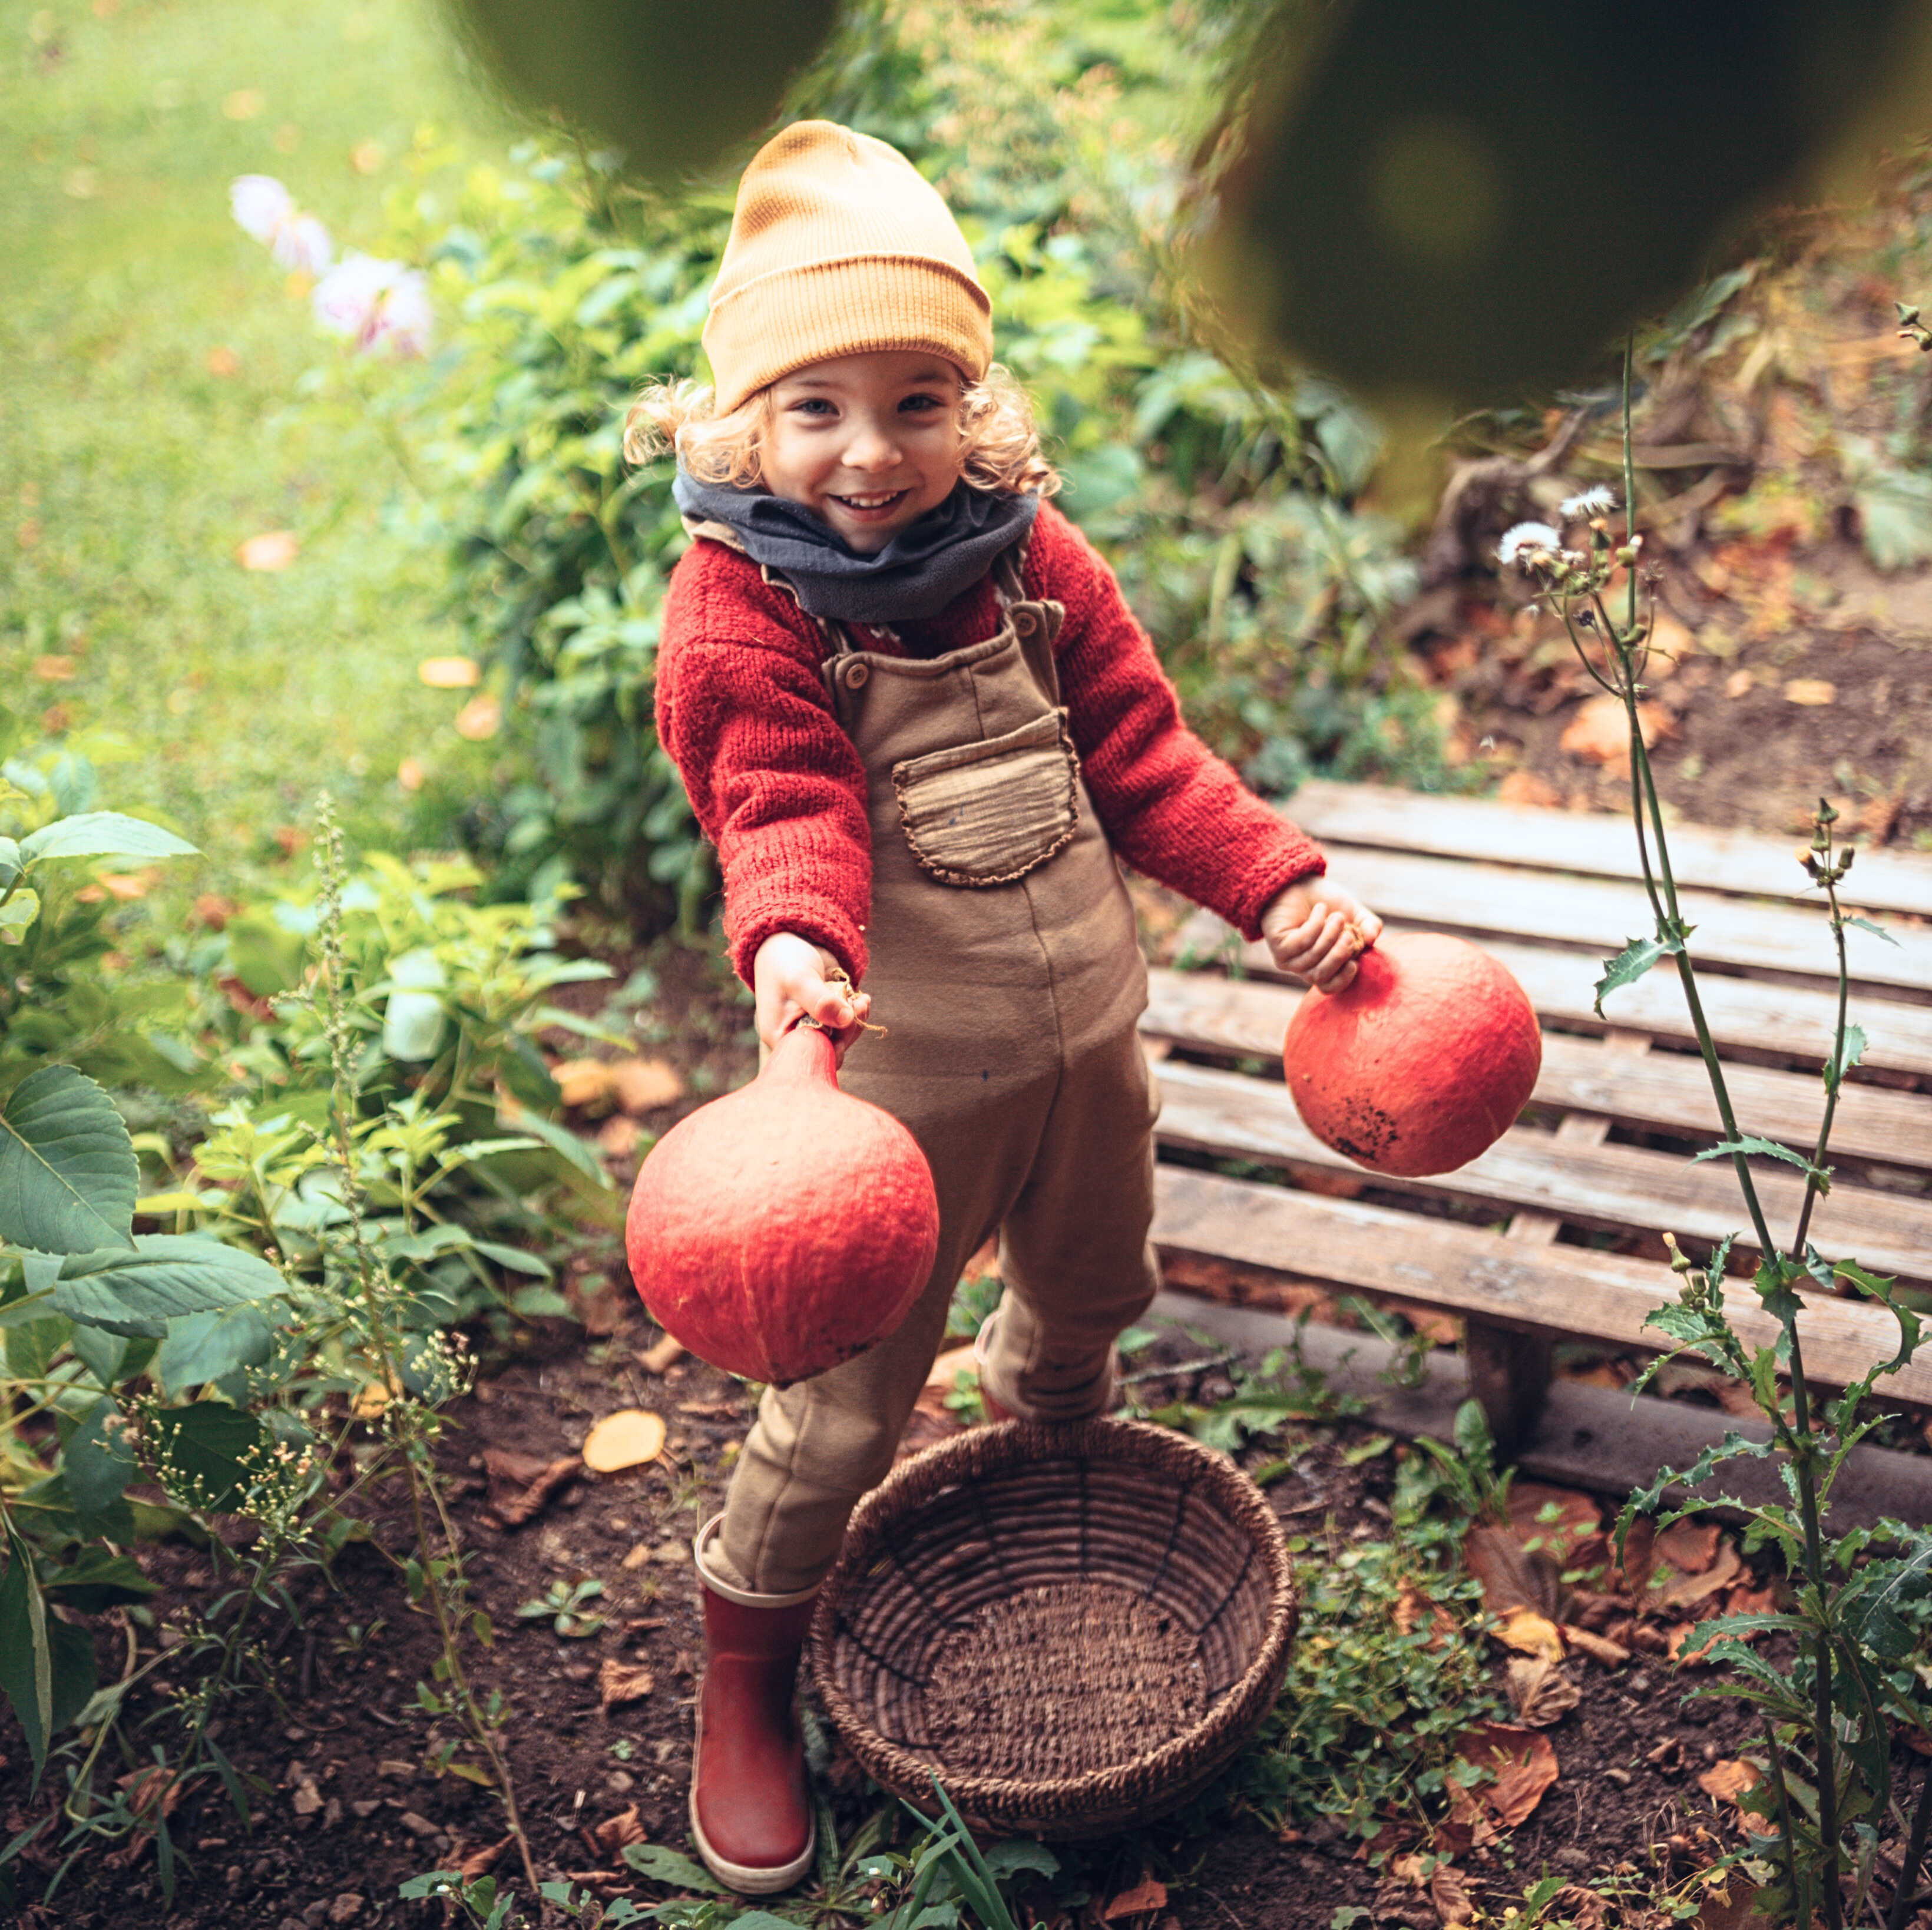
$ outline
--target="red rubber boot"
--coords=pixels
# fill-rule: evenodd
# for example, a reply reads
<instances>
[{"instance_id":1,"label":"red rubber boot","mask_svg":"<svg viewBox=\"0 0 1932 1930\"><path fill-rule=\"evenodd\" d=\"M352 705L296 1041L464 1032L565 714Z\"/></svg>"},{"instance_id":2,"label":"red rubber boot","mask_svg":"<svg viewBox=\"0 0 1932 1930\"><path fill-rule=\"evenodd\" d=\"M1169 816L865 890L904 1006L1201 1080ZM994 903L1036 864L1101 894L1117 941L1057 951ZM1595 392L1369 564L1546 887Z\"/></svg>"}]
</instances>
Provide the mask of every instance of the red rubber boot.
<instances>
[{"instance_id":1,"label":"red rubber boot","mask_svg":"<svg viewBox=\"0 0 1932 1930\"><path fill-rule=\"evenodd\" d=\"M793 1596L757 1596L729 1586L710 1572L705 1549L722 1518L719 1516L700 1530L694 1548L702 1588L706 1659L698 1698L690 1804L692 1833L703 1860L718 1880L742 1895L766 1895L788 1889L808 1873L815 1859L815 1824L806 1777L802 1734L794 1704L797 1666L812 1614L816 1589Z\"/></svg>"}]
</instances>

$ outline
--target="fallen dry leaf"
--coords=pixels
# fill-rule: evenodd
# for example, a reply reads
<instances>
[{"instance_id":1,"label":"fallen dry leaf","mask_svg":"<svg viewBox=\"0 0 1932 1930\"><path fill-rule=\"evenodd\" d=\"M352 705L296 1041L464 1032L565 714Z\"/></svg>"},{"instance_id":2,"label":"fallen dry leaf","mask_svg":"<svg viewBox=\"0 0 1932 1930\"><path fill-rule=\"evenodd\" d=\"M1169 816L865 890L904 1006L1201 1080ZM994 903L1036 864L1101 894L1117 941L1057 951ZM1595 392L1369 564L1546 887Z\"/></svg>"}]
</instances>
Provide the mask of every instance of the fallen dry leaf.
<instances>
[{"instance_id":1,"label":"fallen dry leaf","mask_svg":"<svg viewBox=\"0 0 1932 1930\"><path fill-rule=\"evenodd\" d=\"M1576 1547L1601 1527L1602 1510L1595 1500L1580 1491L1540 1483L1512 1482L1508 1497L1508 1512L1511 1527L1521 1541L1540 1544L1560 1564L1566 1564Z\"/></svg>"},{"instance_id":2,"label":"fallen dry leaf","mask_svg":"<svg viewBox=\"0 0 1932 1930\"><path fill-rule=\"evenodd\" d=\"M646 1833L641 1823L637 1807L633 1806L590 1829L586 1833L596 1854L608 1857L616 1855L626 1844L647 1841ZM608 1662L605 1666L607 1674L610 1666Z\"/></svg>"},{"instance_id":3,"label":"fallen dry leaf","mask_svg":"<svg viewBox=\"0 0 1932 1930\"><path fill-rule=\"evenodd\" d=\"M463 655L428 658L418 664L418 678L424 685L436 688L464 688L476 686L481 681L481 667L476 661Z\"/></svg>"},{"instance_id":4,"label":"fallen dry leaf","mask_svg":"<svg viewBox=\"0 0 1932 1930\"><path fill-rule=\"evenodd\" d=\"M1727 1759L1718 1761L1696 1779L1699 1788L1719 1800L1735 1803L1762 1779L1755 1765L1744 1759Z\"/></svg>"},{"instance_id":5,"label":"fallen dry leaf","mask_svg":"<svg viewBox=\"0 0 1932 1930\"><path fill-rule=\"evenodd\" d=\"M1556 1577L1551 1565L1533 1558L1511 1529L1488 1525L1473 1526L1465 1536L1462 1550L1466 1566L1482 1588L1485 1605L1492 1614L1503 1617L1519 1609L1528 1608L1548 1617L1556 1608Z\"/></svg>"},{"instance_id":6,"label":"fallen dry leaf","mask_svg":"<svg viewBox=\"0 0 1932 1930\"><path fill-rule=\"evenodd\" d=\"M625 1112L638 1116L676 1101L685 1095L685 1083L676 1069L664 1059L632 1058L615 1062L610 1068L617 1102Z\"/></svg>"},{"instance_id":7,"label":"fallen dry leaf","mask_svg":"<svg viewBox=\"0 0 1932 1930\"><path fill-rule=\"evenodd\" d=\"M1622 700L1606 692L1586 702L1563 731L1558 747L1567 754L1605 765L1628 767L1629 724ZM1646 749L1674 727L1670 716L1657 705L1638 704L1638 724Z\"/></svg>"},{"instance_id":8,"label":"fallen dry leaf","mask_svg":"<svg viewBox=\"0 0 1932 1930\"><path fill-rule=\"evenodd\" d=\"M1734 1545L1727 1541L1720 1544L1715 1560L1702 1573L1676 1574L1652 1593L1657 1604L1665 1608L1682 1608L1700 1602L1726 1588L1742 1572L1744 1564Z\"/></svg>"},{"instance_id":9,"label":"fallen dry leaf","mask_svg":"<svg viewBox=\"0 0 1932 1930\"><path fill-rule=\"evenodd\" d=\"M604 1338L616 1331L626 1304L616 1284L605 1275L572 1275L566 1281L564 1297L568 1307L588 1337Z\"/></svg>"},{"instance_id":10,"label":"fallen dry leaf","mask_svg":"<svg viewBox=\"0 0 1932 1930\"><path fill-rule=\"evenodd\" d=\"M160 882L163 875L160 867L148 867L132 873L104 873L98 874L94 882L98 889L98 894L119 902L134 902L145 897ZM89 888L84 888L75 895L85 900L88 898Z\"/></svg>"},{"instance_id":11,"label":"fallen dry leaf","mask_svg":"<svg viewBox=\"0 0 1932 1930\"><path fill-rule=\"evenodd\" d=\"M1706 1661L1720 1637L1715 1638L1694 1652L1685 1650L1684 1644L1696 1623L1687 1622L1676 1624L1670 1629L1664 1651L1672 1661L1682 1666L1697 1665Z\"/></svg>"},{"instance_id":12,"label":"fallen dry leaf","mask_svg":"<svg viewBox=\"0 0 1932 1930\"><path fill-rule=\"evenodd\" d=\"M1577 1705L1581 1694L1576 1683L1564 1674L1558 1663L1546 1655L1513 1658L1508 1665L1507 1689L1520 1719L1528 1727L1540 1728L1553 1724Z\"/></svg>"},{"instance_id":13,"label":"fallen dry leaf","mask_svg":"<svg viewBox=\"0 0 1932 1930\"><path fill-rule=\"evenodd\" d=\"M1654 1558L1682 1574L1702 1573L1716 1560L1722 1532L1716 1523L1688 1520L1676 1522L1654 1537Z\"/></svg>"},{"instance_id":14,"label":"fallen dry leaf","mask_svg":"<svg viewBox=\"0 0 1932 1930\"><path fill-rule=\"evenodd\" d=\"M1734 1873L1726 1890L1707 1896L1694 1923L1693 1930L1771 1930L1773 1920L1760 1913L1755 1907L1760 1891L1739 1873Z\"/></svg>"},{"instance_id":15,"label":"fallen dry leaf","mask_svg":"<svg viewBox=\"0 0 1932 1930\"><path fill-rule=\"evenodd\" d=\"M640 1542L633 1545L620 1562L620 1567L627 1571L633 1571L647 1564L651 1558L652 1550L649 1544Z\"/></svg>"},{"instance_id":16,"label":"fallen dry leaf","mask_svg":"<svg viewBox=\"0 0 1932 1930\"><path fill-rule=\"evenodd\" d=\"M615 1102L615 1085L612 1068L608 1062L592 1059L578 1059L560 1062L550 1067L551 1074L560 1087L564 1106L572 1110L606 1110Z\"/></svg>"},{"instance_id":17,"label":"fallen dry leaf","mask_svg":"<svg viewBox=\"0 0 1932 1930\"><path fill-rule=\"evenodd\" d=\"M1594 1632L1565 1623L1559 1626L1567 1644L1609 1667L1619 1666L1630 1659L1631 1651L1627 1648Z\"/></svg>"},{"instance_id":18,"label":"fallen dry leaf","mask_svg":"<svg viewBox=\"0 0 1932 1930\"><path fill-rule=\"evenodd\" d=\"M70 655L47 654L37 658L33 666L33 675L44 681L66 681L73 679L77 673L77 660Z\"/></svg>"},{"instance_id":19,"label":"fallen dry leaf","mask_svg":"<svg viewBox=\"0 0 1932 1930\"><path fill-rule=\"evenodd\" d=\"M894 1454L896 1463L964 1431L964 1422L945 1403L950 1386L930 1381L921 1389Z\"/></svg>"},{"instance_id":20,"label":"fallen dry leaf","mask_svg":"<svg viewBox=\"0 0 1932 1930\"><path fill-rule=\"evenodd\" d=\"M1835 704L1838 694L1836 685L1828 680L1809 678L1798 678L1786 680L1782 691L1786 702L1804 706L1823 706Z\"/></svg>"},{"instance_id":21,"label":"fallen dry leaf","mask_svg":"<svg viewBox=\"0 0 1932 1930\"><path fill-rule=\"evenodd\" d=\"M400 787L406 792L412 793L421 790L427 781L428 770L421 760L412 757L406 757L398 764L397 781Z\"/></svg>"},{"instance_id":22,"label":"fallen dry leaf","mask_svg":"<svg viewBox=\"0 0 1932 1930\"><path fill-rule=\"evenodd\" d=\"M1560 1631L1554 1621L1526 1608L1513 1611L1504 1618L1501 1627L1493 1632L1505 1646L1524 1655L1558 1662L1565 1653Z\"/></svg>"},{"instance_id":23,"label":"fallen dry leaf","mask_svg":"<svg viewBox=\"0 0 1932 1930\"><path fill-rule=\"evenodd\" d=\"M970 1343L941 1352L935 1359L925 1380L926 1386L936 1386L947 1392L952 1391L957 1375L962 1371L976 1375L974 1344Z\"/></svg>"},{"instance_id":24,"label":"fallen dry leaf","mask_svg":"<svg viewBox=\"0 0 1932 1930\"><path fill-rule=\"evenodd\" d=\"M536 1515L557 1489L580 1472L582 1464L578 1456L568 1455L552 1459L508 1449L491 1448L484 1449L483 1456L488 1483L484 1511L506 1529L522 1524Z\"/></svg>"},{"instance_id":25,"label":"fallen dry leaf","mask_svg":"<svg viewBox=\"0 0 1932 1930\"><path fill-rule=\"evenodd\" d=\"M1574 1922L1575 1930L1604 1930L1606 1917L1607 1900L1598 1892L1582 1886L1567 1885L1560 1891L1554 1901L1555 1909Z\"/></svg>"},{"instance_id":26,"label":"fallen dry leaf","mask_svg":"<svg viewBox=\"0 0 1932 1930\"><path fill-rule=\"evenodd\" d=\"M261 534L244 540L238 547L235 554L244 571L276 572L287 568L299 554L299 541L292 532L278 531Z\"/></svg>"},{"instance_id":27,"label":"fallen dry leaf","mask_svg":"<svg viewBox=\"0 0 1932 1930\"><path fill-rule=\"evenodd\" d=\"M492 693L481 693L461 707L452 725L457 734L468 741L485 742L497 735L502 724L502 709L500 700Z\"/></svg>"},{"instance_id":28,"label":"fallen dry leaf","mask_svg":"<svg viewBox=\"0 0 1932 1930\"><path fill-rule=\"evenodd\" d=\"M638 1351L636 1358L643 1371L654 1376L662 1376L687 1352L682 1343L666 1332L648 1348Z\"/></svg>"},{"instance_id":29,"label":"fallen dry leaf","mask_svg":"<svg viewBox=\"0 0 1932 1930\"><path fill-rule=\"evenodd\" d=\"M599 1149L614 1158L626 1158L634 1153L643 1131L636 1120L620 1112L614 1113L602 1124L596 1136Z\"/></svg>"},{"instance_id":30,"label":"fallen dry leaf","mask_svg":"<svg viewBox=\"0 0 1932 1930\"><path fill-rule=\"evenodd\" d=\"M1690 630L1677 619L1659 608L1654 614L1648 643L1648 655L1645 680L1653 682L1663 681L1671 676L1684 659L1695 652L1695 640Z\"/></svg>"},{"instance_id":31,"label":"fallen dry leaf","mask_svg":"<svg viewBox=\"0 0 1932 1930\"><path fill-rule=\"evenodd\" d=\"M1487 1722L1468 1732L1459 1743L1457 1754L1461 1759L1491 1773L1495 1779L1462 1792L1486 1815L1507 1828L1517 1827L1530 1815L1559 1775L1556 1755L1547 1737L1536 1731L1514 1725Z\"/></svg>"},{"instance_id":32,"label":"fallen dry leaf","mask_svg":"<svg viewBox=\"0 0 1932 1930\"><path fill-rule=\"evenodd\" d=\"M1474 1920L1474 1904L1468 1894L1466 1876L1451 1865L1438 1866L1429 1881L1429 1897L1442 1925L1468 1924Z\"/></svg>"},{"instance_id":33,"label":"fallen dry leaf","mask_svg":"<svg viewBox=\"0 0 1932 1930\"><path fill-rule=\"evenodd\" d=\"M454 1854L455 1866L466 1881L473 1881L490 1871L515 1840L514 1837L508 1835L494 1843L473 1847L460 1846Z\"/></svg>"},{"instance_id":34,"label":"fallen dry leaf","mask_svg":"<svg viewBox=\"0 0 1932 1930\"><path fill-rule=\"evenodd\" d=\"M1435 1602L1409 1584L1403 1585L1391 1615L1399 1632L1406 1635L1413 1632L1426 1615L1434 1638L1430 1645L1432 1649L1438 1647L1442 1638L1454 1635L1456 1626L1456 1619L1441 1605Z\"/></svg>"},{"instance_id":35,"label":"fallen dry leaf","mask_svg":"<svg viewBox=\"0 0 1932 1930\"><path fill-rule=\"evenodd\" d=\"M1724 1605L1724 1613L1732 1615L1762 1614L1775 1612L1778 1606L1778 1592L1774 1584L1768 1584L1760 1590L1746 1583L1741 1583L1732 1588Z\"/></svg>"},{"instance_id":36,"label":"fallen dry leaf","mask_svg":"<svg viewBox=\"0 0 1932 1930\"><path fill-rule=\"evenodd\" d=\"M1562 796L1552 786L1526 768L1520 767L1509 772L1503 779L1496 793L1497 801L1507 805L1542 808L1558 808L1563 802Z\"/></svg>"},{"instance_id":37,"label":"fallen dry leaf","mask_svg":"<svg viewBox=\"0 0 1932 1930\"><path fill-rule=\"evenodd\" d=\"M1748 694L1754 686L1756 680L1753 672L1748 669L1741 668L1733 671L1726 679L1724 688L1726 696L1734 700Z\"/></svg>"},{"instance_id":38,"label":"fallen dry leaf","mask_svg":"<svg viewBox=\"0 0 1932 1930\"><path fill-rule=\"evenodd\" d=\"M629 1665L615 1658L608 1658L602 1664L598 1679L602 1708L607 1713L615 1707L644 1699L652 1692L655 1677L648 1668Z\"/></svg>"},{"instance_id":39,"label":"fallen dry leaf","mask_svg":"<svg viewBox=\"0 0 1932 1930\"><path fill-rule=\"evenodd\" d=\"M1149 1914L1166 1908L1168 1896L1164 1885L1150 1875L1144 1876L1138 1885L1114 1896L1100 1912L1103 1920L1110 1922L1138 1914Z\"/></svg>"},{"instance_id":40,"label":"fallen dry leaf","mask_svg":"<svg viewBox=\"0 0 1932 1930\"><path fill-rule=\"evenodd\" d=\"M190 908L190 919L192 923L218 932L224 929L229 921L239 913L241 907L238 901L214 893L204 893L197 896Z\"/></svg>"},{"instance_id":41,"label":"fallen dry leaf","mask_svg":"<svg viewBox=\"0 0 1932 1930\"><path fill-rule=\"evenodd\" d=\"M1654 1526L1649 1520L1640 1518L1633 1522L1624 1541L1622 1563L1617 1564L1614 1536L1606 1536L1605 1551L1608 1567L1604 1585L1634 1599L1640 1597L1647 1587L1658 1560Z\"/></svg>"},{"instance_id":42,"label":"fallen dry leaf","mask_svg":"<svg viewBox=\"0 0 1932 1930\"><path fill-rule=\"evenodd\" d=\"M613 1473L652 1461L663 1451L666 1437L666 1425L658 1414L646 1410L626 1408L598 1420L586 1436L582 1452L585 1465L597 1473Z\"/></svg>"},{"instance_id":43,"label":"fallen dry leaf","mask_svg":"<svg viewBox=\"0 0 1932 1930\"><path fill-rule=\"evenodd\" d=\"M184 1795L174 1771L158 1765L117 1778L116 1787L128 1793L128 1808L136 1817L152 1813L158 1801L164 1818L173 1815Z\"/></svg>"},{"instance_id":44,"label":"fallen dry leaf","mask_svg":"<svg viewBox=\"0 0 1932 1930\"><path fill-rule=\"evenodd\" d=\"M1408 1926L1408 1930L1435 1930L1436 1915L1432 1903L1423 1890L1396 1877L1390 1877L1377 1887L1369 1913L1376 1923Z\"/></svg>"}]
</instances>

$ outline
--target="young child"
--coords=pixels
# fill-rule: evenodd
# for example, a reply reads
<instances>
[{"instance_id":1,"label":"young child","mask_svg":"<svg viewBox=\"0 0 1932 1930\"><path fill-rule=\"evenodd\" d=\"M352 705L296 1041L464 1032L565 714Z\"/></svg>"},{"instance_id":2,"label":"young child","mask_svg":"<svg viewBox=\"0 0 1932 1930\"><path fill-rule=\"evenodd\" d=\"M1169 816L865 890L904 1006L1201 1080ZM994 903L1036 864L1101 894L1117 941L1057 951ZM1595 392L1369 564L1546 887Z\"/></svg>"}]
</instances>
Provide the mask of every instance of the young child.
<instances>
[{"instance_id":1,"label":"young child","mask_svg":"<svg viewBox=\"0 0 1932 1930\"><path fill-rule=\"evenodd\" d=\"M746 169L704 337L716 384L653 389L632 411L626 448L634 457L676 449L676 497L694 541L672 577L658 657L657 721L724 874L726 936L766 1045L806 1015L851 1039L873 1004L889 1028L850 1054L841 1083L904 1121L931 1161L942 1215L938 1259L923 1296L898 1330L860 1359L763 1398L722 1513L698 1537L708 1645L691 1797L693 1836L713 1872L743 1893L784 1889L812 1866L814 1829L793 1704L794 1673L813 1599L857 1500L882 1478L937 1350L962 1263L997 1230L1005 1296L981 1341L981 1385L993 1417L1068 1422L1100 1413L1112 1394L1113 1343L1156 1290L1150 1245L1155 1096L1136 1034L1147 981L1118 860L1213 908L1313 985L1341 990L1381 922L1345 890L1321 883L1324 859L1183 727L1175 695L1106 564L1046 499L1055 487L1022 391L992 360L990 307L964 238L936 192L890 146L829 123L800 122L772 139ZM866 1184L824 1147L828 1194Z\"/></svg>"}]
</instances>

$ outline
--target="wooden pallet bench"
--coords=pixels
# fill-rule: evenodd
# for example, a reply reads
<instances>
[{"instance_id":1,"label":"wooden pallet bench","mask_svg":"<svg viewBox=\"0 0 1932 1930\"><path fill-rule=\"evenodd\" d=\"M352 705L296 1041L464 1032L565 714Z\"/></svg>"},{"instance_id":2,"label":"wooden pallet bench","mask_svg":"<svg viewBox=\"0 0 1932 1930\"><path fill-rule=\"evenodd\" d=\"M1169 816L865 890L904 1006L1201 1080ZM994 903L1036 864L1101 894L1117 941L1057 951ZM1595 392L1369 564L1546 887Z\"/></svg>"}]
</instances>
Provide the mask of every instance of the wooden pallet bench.
<instances>
[{"instance_id":1,"label":"wooden pallet bench","mask_svg":"<svg viewBox=\"0 0 1932 1930\"><path fill-rule=\"evenodd\" d=\"M1540 1408L1559 1338L1655 1351L1661 1338L1645 1320L1675 1287L1660 1256L1666 1230L1697 1250L1747 1225L1729 1161L1690 1163L1684 1146L1715 1143L1719 1122L1671 964L1593 1006L1602 961L1652 928L1629 820L1314 782L1296 794L1291 815L1328 848L1334 869L1391 928L1448 930L1481 943L1516 972L1538 1012L1545 1055L1530 1114L1486 1153L1455 1173L1412 1181L1366 1174L1304 1128L1280 1075L1280 1044L1301 992L1274 974L1267 955L1204 913L1184 929L1178 966L1155 969L1143 1032L1162 1058L1156 1243L1170 1259L1230 1262L1246 1272L1450 1314L1463 1321L1471 1383L1504 1445L1521 1438ZM1892 933L1895 946L1855 929L1849 935L1853 1018L1868 1034L1868 1050L1841 1097L1831 1143L1834 1185L1814 1213L1811 1238L1821 1249L1919 1287L1932 1287L1932 856L1861 852L1848 880L1846 902ZM1793 840L1684 828L1672 833L1671 853L1703 997L1742 1130L1808 1151L1816 1138L1836 1006L1834 959L1820 894L1806 892ZM1799 1323L1808 1375L1840 1386L1895 1350L1896 1323L1870 1303L1814 1293ZM1756 1180L1774 1234L1793 1230L1802 1181L1787 1167L1764 1159ZM1890 1402L1932 1408L1932 1347L1879 1387ZM1731 1281L1726 1306L1748 1344L1774 1338L1748 1279ZM1276 1180L1225 1177L1211 1166L1232 1161Z\"/></svg>"}]
</instances>

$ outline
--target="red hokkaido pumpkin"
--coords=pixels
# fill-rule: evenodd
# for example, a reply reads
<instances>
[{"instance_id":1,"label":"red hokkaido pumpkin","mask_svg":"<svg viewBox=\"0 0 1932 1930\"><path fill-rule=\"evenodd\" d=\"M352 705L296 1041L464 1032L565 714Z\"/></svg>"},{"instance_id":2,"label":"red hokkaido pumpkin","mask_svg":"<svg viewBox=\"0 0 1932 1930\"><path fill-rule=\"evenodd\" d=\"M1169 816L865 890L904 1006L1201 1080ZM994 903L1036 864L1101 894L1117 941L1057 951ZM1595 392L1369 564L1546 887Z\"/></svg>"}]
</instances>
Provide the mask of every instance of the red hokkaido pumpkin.
<instances>
[{"instance_id":1,"label":"red hokkaido pumpkin","mask_svg":"<svg viewBox=\"0 0 1932 1930\"><path fill-rule=\"evenodd\" d=\"M1445 1172L1464 1164L1493 1144L1515 1120L1532 1092L1540 1066L1540 1038L1534 1011L1521 986L1504 966L1476 946L1443 934L1387 934L1360 958L1355 979L1337 995L1312 991L1304 998L1287 1030L1283 1053L1285 1075L1304 1122L1323 1143L1371 1170L1407 1177Z\"/></svg>"},{"instance_id":2,"label":"red hokkaido pumpkin","mask_svg":"<svg viewBox=\"0 0 1932 1930\"><path fill-rule=\"evenodd\" d=\"M802 1024L784 1035L753 1083L689 1114L658 1142L640 1168L626 1221L626 1250L634 1282L655 1319L695 1355L735 1374L784 1386L861 1353L897 1328L925 1286L936 1256L939 1212L929 1167L909 1131L883 1110L838 1089L832 1041L826 1032Z\"/></svg>"}]
</instances>

